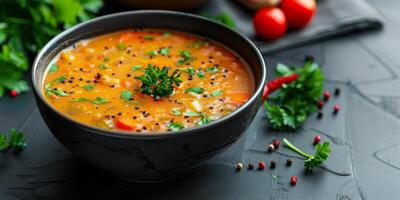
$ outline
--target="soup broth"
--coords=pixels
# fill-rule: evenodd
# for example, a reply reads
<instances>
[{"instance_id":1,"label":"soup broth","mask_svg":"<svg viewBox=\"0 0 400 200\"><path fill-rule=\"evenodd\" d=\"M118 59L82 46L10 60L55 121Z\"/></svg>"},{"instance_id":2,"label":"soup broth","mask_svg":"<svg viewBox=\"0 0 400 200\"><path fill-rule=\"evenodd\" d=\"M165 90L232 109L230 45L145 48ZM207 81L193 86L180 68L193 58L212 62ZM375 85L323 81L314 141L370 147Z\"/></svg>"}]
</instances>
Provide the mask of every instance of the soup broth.
<instances>
[{"instance_id":1,"label":"soup broth","mask_svg":"<svg viewBox=\"0 0 400 200\"><path fill-rule=\"evenodd\" d=\"M254 79L250 70L244 60L223 45L205 38L186 33L155 29L138 29L121 31L107 34L77 43L61 52L48 67L43 86L43 93L49 103L56 109L77 121L102 128L139 132L156 132L174 131L186 128L203 125L219 119L229 114L245 103L251 96L254 91Z\"/></svg>"}]
</instances>

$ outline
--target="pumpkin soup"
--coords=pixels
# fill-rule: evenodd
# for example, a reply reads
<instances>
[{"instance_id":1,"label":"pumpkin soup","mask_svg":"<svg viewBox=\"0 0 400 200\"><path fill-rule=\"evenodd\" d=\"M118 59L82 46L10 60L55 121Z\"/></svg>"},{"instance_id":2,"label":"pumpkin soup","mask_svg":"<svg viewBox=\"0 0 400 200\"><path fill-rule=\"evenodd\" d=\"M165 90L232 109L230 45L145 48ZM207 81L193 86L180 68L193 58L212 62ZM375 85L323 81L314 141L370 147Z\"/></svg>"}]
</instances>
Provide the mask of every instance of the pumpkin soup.
<instances>
[{"instance_id":1,"label":"pumpkin soup","mask_svg":"<svg viewBox=\"0 0 400 200\"><path fill-rule=\"evenodd\" d=\"M251 96L254 90L254 80L250 70L244 61L233 52L220 44L205 38L185 33L155 29L135 29L106 34L92 39L79 42L61 52L51 63L47 70L43 86L43 93L46 97L48 102L61 112L78 121L95 126L107 129L116 129L137 132L155 132L174 131L195 126L203 125L226 116L246 102Z\"/></svg>"}]
</instances>

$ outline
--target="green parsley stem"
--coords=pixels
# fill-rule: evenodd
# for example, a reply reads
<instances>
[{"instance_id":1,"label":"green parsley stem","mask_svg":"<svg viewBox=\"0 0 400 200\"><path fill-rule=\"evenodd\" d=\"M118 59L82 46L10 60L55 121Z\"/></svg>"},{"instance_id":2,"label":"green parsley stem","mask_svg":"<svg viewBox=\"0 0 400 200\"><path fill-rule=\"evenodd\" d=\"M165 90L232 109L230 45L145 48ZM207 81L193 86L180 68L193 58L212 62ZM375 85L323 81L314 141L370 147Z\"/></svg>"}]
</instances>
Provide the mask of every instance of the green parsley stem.
<instances>
[{"instance_id":1,"label":"green parsley stem","mask_svg":"<svg viewBox=\"0 0 400 200\"><path fill-rule=\"evenodd\" d=\"M302 151L295 146L285 138L283 138L283 141L286 146L300 155L306 158L310 158L313 157L313 156Z\"/></svg>"}]
</instances>

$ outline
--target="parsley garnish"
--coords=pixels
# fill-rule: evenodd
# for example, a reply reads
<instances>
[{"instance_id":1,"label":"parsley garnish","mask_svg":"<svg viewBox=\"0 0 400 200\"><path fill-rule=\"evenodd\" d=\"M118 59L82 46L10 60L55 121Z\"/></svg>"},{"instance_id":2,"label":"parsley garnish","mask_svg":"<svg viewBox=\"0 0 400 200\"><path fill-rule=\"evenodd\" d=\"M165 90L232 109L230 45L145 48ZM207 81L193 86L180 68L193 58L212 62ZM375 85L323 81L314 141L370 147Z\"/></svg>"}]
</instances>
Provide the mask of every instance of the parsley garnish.
<instances>
[{"instance_id":1,"label":"parsley garnish","mask_svg":"<svg viewBox=\"0 0 400 200\"><path fill-rule=\"evenodd\" d=\"M174 83L177 87L183 81L179 78L180 76L177 69L170 75L168 75L169 71L167 67L160 68L156 66L149 64L147 68L144 71L144 75L135 78L141 80L142 84L140 88L141 93L145 94L150 95L155 99L159 99L159 98L172 95L174 88Z\"/></svg>"},{"instance_id":2,"label":"parsley garnish","mask_svg":"<svg viewBox=\"0 0 400 200\"><path fill-rule=\"evenodd\" d=\"M110 101L108 99L100 97L96 97L96 99L92 100L85 98L76 98L71 101L74 102L90 102L94 104L99 104L97 105L107 103Z\"/></svg>"},{"instance_id":3,"label":"parsley garnish","mask_svg":"<svg viewBox=\"0 0 400 200\"><path fill-rule=\"evenodd\" d=\"M110 60L110 58L106 57L102 60L105 62L111 61Z\"/></svg>"},{"instance_id":4,"label":"parsley garnish","mask_svg":"<svg viewBox=\"0 0 400 200\"><path fill-rule=\"evenodd\" d=\"M204 125L210 123L212 120L209 119L207 115L203 114L201 114L201 118L200 119L197 123L197 125Z\"/></svg>"},{"instance_id":5,"label":"parsley garnish","mask_svg":"<svg viewBox=\"0 0 400 200\"><path fill-rule=\"evenodd\" d=\"M165 48L161 48L160 50L160 54L165 55L169 55L169 48L163 47Z\"/></svg>"},{"instance_id":6,"label":"parsley garnish","mask_svg":"<svg viewBox=\"0 0 400 200\"><path fill-rule=\"evenodd\" d=\"M196 41L188 45L189 48L194 48L198 49L204 46L208 46L208 42L204 40L198 40L200 41Z\"/></svg>"},{"instance_id":7,"label":"parsley garnish","mask_svg":"<svg viewBox=\"0 0 400 200\"><path fill-rule=\"evenodd\" d=\"M24 136L22 132L18 132L16 129L12 128L11 130L10 128L10 134L9 138L4 134L0 133L0 151L5 151L9 149L13 148L18 151L19 151L23 150L26 146L27 145L25 141Z\"/></svg>"},{"instance_id":8,"label":"parsley garnish","mask_svg":"<svg viewBox=\"0 0 400 200\"><path fill-rule=\"evenodd\" d=\"M180 110L177 108L173 109L172 108L172 113L177 116L181 115L182 114Z\"/></svg>"},{"instance_id":9,"label":"parsley garnish","mask_svg":"<svg viewBox=\"0 0 400 200\"><path fill-rule=\"evenodd\" d=\"M145 35L144 37L143 35L143 39L148 40L153 40L154 38L154 36L149 35Z\"/></svg>"},{"instance_id":10,"label":"parsley garnish","mask_svg":"<svg viewBox=\"0 0 400 200\"><path fill-rule=\"evenodd\" d=\"M219 70L218 66L211 66L213 67L208 67L207 70L207 72L214 73L218 72Z\"/></svg>"},{"instance_id":11,"label":"parsley garnish","mask_svg":"<svg viewBox=\"0 0 400 200\"><path fill-rule=\"evenodd\" d=\"M49 73L53 73L57 71L58 71L58 66L56 64L52 64L49 69Z\"/></svg>"},{"instance_id":12,"label":"parsley garnish","mask_svg":"<svg viewBox=\"0 0 400 200\"><path fill-rule=\"evenodd\" d=\"M154 56L158 55L158 51L154 50L152 51L150 51L146 53L146 54L150 56Z\"/></svg>"},{"instance_id":13,"label":"parsley garnish","mask_svg":"<svg viewBox=\"0 0 400 200\"><path fill-rule=\"evenodd\" d=\"M194 60L194 57L191 56L190 51L186 50L184 50L180 52L180 55L182 58L178 60L178 65L182 65L187 62L190 62Z\"/></svg>"},{"instance_id":14,"label":"parsley garnish","mask_svg":"<svg viewBox=\"0 0 400 200\"><path fill-rule=\"evenodd\" d=\"M56 88L50 91L57 96L63 97L68 96L70 95L63 90L59 88Z\"/></svg>"},{"instance_id":15,"label":"parsley garnish","mask_svg":"<svg viewBox=\"0 0 400 200\"><path fill-rule=\"evenodd\" d=\"M171 36L171 33L167 32L164 32L163 35L164 38L167 38Z\"/></svg>"},{"instance_id":16,"label":"parsley garnish","mask_svg":"<svg viewBox=\"0 0 400 200\"><path fill-rule=\"evenodd\" d=\"M197 74L199 78L204 78L205 74L204 71L200 70L199 70L198 74Z\"/></svg>"},{"instance_id":17,"label":"parsley garnish","mask_svg":"<svg viewBox=\"0 0 400 200\"><path fill-rule=\"evenodd\" d=\"M212 98L213 97L218 96L222 94L222 91L220 90L215 90L215 91L211 93Z\"/></svg>"},{"instance_id":18,"label":"parsley garnish","mask_svg":"<svg viewBox=\"0 0 400 200\"><path fill-rule=\"evenodd\" d=\"M189 88L185 90L185 93L192 92L197 94L201 94L206 90L204 88L196 87L191 87L193 88Z\"/></svg>"},{"instance_id":19,"label":"parsley garnish","mask_svg":"<svg viewBox=\"0 0 400 200\"><path fill-rule=\"evenodd\" d=\"M285 138L283 138L283 141L288 148L289 148L300 155L306 158L304 162L304 167L308 170L312 170L313 168L318 166L322 164L328 157L331 151L329 146L330 144L329 142L325 142L322 144L318 144L314 147L316 151L314 155L307 154L296 147Z\"/></svg>"},{"instance_id":20,"label":"parsley garnish","mask_svg":"<svg viewBox=\"0 0 400 200\"><path fill-rule=\"evenodd\" d=\"M188 74L192 76L195 75L195 69L191 67L183 69L178 69L181 71L187 72Z\"/></svg>"},{"instance_id":21,"label":"parsley garnish","mask_svg":"<svg viewBox=\"0 0 400 200\"><path fill-rule=\"evenodd\" d=\"M99 65L99 68L103 70L108 69L109 68L107 64L103 63Z\"/></svg>"},{"instance_id":22,"label":"parsley garnish","mask_svg":"<svg viewBox=\"0 0 400 200\"><path fill-rule=\"evenodd\" d=\"M276 72L278 76L287 76L295 73L300 76L290 84L286 84L278 90L274 96L263 103L267 112L267 118L271 127L276 130L293 130L301 126L306 119L308 115L318 110L317 104L323 92L323 83L324 77L319 67L315 62L308 61L303 65L305 66L292 69L282 64L278 65Z\"/></svg>"},{"instance_id":23,"label":"parsley garnish","mask_svg":"<svg viewBox=\"0 0 400 200\"><path fill-rule=\"evenodd\" d=\"M204 12L199 15L202 15L204 17L208 18L225 25L233 29L236 27L236 24L234 20L231 16L231 15L225 12L223 12L214 16L213 16L208 13Z\"/></svg>"},{"instance_id":24,"label":"parsley garnish","mask_svg":"<svg viewBox=\"0 0 400 200\"><path fill-rule=\"evenodd\" d=\"M134 66L130 69L133 71L136 71L142 68L142 66L138 65Z\"/></svg>"},{"instance_id":25,"label":"parsley garnish","mask_svg":"<svg viewBox=\"0 0 400 200\"><path fill-rule=\"evenodd\" d=\"M170 129L173 131L177 131L183 129L184 127L182 124L174 122L174 123L169 124L168 127Z\"/></svg>"},{"instance_id":26,"label":"parsley garnish","mask_svg":"<svg viewBox=\"0 0 400 200\"><path fill-rule=\"evenodd\" d=\"M118 43L117 48L120 50L125 50L126 49L126 45L123 43Z\"/></svg>"},{"instance_id":27,"label":"parsley garnish","mask_svg":"<svg viewBox=\"0 0 400 200\"><path fill-rule=\"evenodd\" d=\"M185 111L184 116L195 117L201 115L199 113L188 111L190 112L186 112Z\"/></svg>"},{"instance_id":28,"label":"parsley garnish","mask_svg":"<svg viewBox=\"0 0 400 200\"><path fill-rule=\"evenodd\" d=\"M129 101L130 100L132 96L132 92L128 91L122 91L120 97L122 99L125 101Z\"/></svg>"},{"instance_id":29,"label":"parsley garnish","mask_svg":"<svg viewBox=\"0 0 400 200\"><path fill-rule=\"evenodd\" d=\"M94 85L92 85L88 84L88 85L83 86L84 89L89 91L93 89L94 89Z\"/></svg>"}]
</instances>

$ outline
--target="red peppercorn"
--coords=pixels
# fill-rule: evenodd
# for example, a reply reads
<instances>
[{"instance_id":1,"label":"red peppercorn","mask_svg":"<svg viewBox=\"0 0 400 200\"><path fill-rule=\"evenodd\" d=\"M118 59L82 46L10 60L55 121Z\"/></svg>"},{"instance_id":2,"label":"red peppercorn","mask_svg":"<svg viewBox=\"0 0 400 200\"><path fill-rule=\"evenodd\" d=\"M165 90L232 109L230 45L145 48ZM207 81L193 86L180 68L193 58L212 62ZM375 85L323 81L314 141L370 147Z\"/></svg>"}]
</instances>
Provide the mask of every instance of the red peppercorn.
<instances>
[{"instance_id":1,"label":"red peppercorn","mask_svg":"<svg viewBox=\"0 0 400 200\"><path fill-rule=\"evenodd\" d=\"M321 109L323 108L324 104L324 102L323 101L319 101L318 104L318 108Z\"/></svg>"},{"instance_id":2,"label":"red peppercorn","mask_svg":"<svg viewBox=\"0 0 400 200\"><path fill-rule=\"evenodd\" d=\"M321 139L320 135L318 135L314 137L314 144L318 144L321 140Z\"/></svg>"},{"instance_id":3,"label":"red peppercorn","mask_svg":"<svg viewBox=\"0 0 400 200\"><path fill-rule=\"evenodd\" d=\"M291 176L290 183L293 187L294 186L297 184L297 176Z\"/></svg>"},{"instance_id":4,"label":"red peppercorn","mask_svg":"<svg viewBox=\"0 0 400 200\"><path fill-rule=\"evenodd\" d=\"M11 96L14 97L18 96L18 92L15 90L11 90L10 93Z\"/></svg>"},{"instance_id":5,"label":"red peppercorn","mask_svg":"<svg viewBox=\"0 0 400 200\"><path fill-rule=\"evenodd\" d=\"M281 142L277 139L273 140L273 143L272 143L275 149L277 149L279 147L280 143Z\"/></svg>"},{"instance_id":6,"label":"red peppercorn","mask_svg":"<svg viewBox=\"0 0 400 200\"><path fill-rule=\"evenodd\" d=\"M328 91L325 91L324 94L323 92L324 100L329 100L329 99L331 95L332 94Z\"/></svg>"},{"instance_id":7,"label":"red peppercorn","mask_svg":"<svg viewBox=\"0 0 400 200\"><path fill-rule=\"evenodd\" d=\"M258 168L259 170L263 170L266 166L266 164L262 161L261 160L258 164Z\"/></svg>"},{"instance_id":8,"label":"red peppercorn","mask_svg":"<svg viewBox=\"0 0 400 200\"><path fill-rule=\"evenodd\" d=\"M340 105L339 104L335 104L333 107L334 113L338 113L340 109Z\"/></svg>"}]
</instances>

